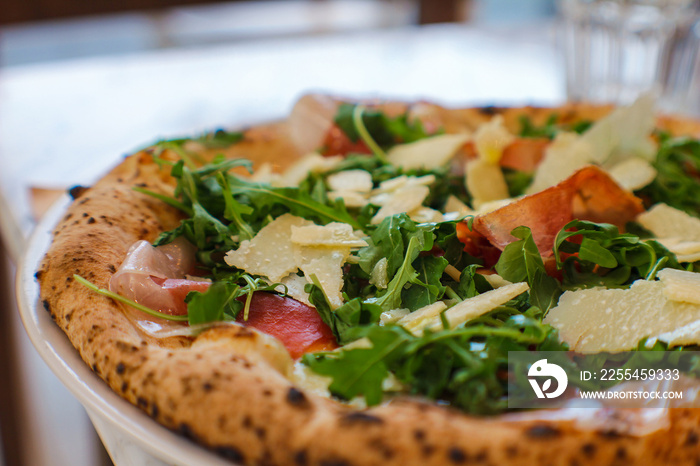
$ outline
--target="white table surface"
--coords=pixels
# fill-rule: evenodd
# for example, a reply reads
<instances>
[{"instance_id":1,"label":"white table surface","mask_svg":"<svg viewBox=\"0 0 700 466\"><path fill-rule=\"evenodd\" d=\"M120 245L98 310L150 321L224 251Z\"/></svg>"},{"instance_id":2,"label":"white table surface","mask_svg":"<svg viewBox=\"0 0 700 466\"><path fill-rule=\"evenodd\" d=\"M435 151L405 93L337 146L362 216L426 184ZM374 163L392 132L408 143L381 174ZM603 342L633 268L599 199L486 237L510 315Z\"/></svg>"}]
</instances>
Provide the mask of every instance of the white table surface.
<instances>
[{"instance_id":1,"label":"white table surface","mask_svg":"<svg viewBox=\"0 0 700 466\"><path fill-rule=\"evenodd\" d=\"M0 69L0 231L14 258L19 258L24 237L34 226L30 213L28 189L32 186L66 188L77 184L88 185L118 161L121 155L161 137L191 134L223 126L234 126L284 116L299 96L312 90L359 97L378 95L403 99L423 98L453 106L477 104L550 104L564 100L563 76L554 46L551 24L534 24L515 28L479 29L462 25L446 25L338 35L280 39L194 49L181 49ZM28 397L53 399L62 409L46 413L41 421L48 436L38 444L80 446L84 421L65 422L83 412L64 390L53 390L52 384L58 384L34 358L28 370L34 381ZM52 464L90 464L78 446L77 452L55 449Z\"/></svg>"}]
</instances>

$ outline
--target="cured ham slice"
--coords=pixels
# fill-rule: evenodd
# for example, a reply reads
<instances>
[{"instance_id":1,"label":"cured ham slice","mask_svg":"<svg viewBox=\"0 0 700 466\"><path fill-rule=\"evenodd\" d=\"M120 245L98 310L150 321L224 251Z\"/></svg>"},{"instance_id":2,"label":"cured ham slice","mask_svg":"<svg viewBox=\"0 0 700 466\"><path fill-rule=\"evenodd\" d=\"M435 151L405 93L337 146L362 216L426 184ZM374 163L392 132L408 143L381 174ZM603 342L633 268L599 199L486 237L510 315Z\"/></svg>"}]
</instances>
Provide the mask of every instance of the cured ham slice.
<instances>
[{"instance_id":1,"label":"cured ham slice","mask_svg":"<svg viewBox=\"0 0 700 466\"><path fill-rule=\"evenodd\" d=\"M183 298L190 291L205 291L210 283L185 279L185 274L191 271L194 265L194 247L185 238L179 238L165 246L153 247L148 241L138 241L131 246L124 261L111 279L109 285L110 290L155 310L171 315L183 315L187 313L187 308Z\"/></svg>"},{"instance_id":2,"label":"cured ham slice","mask_svg":"<svg viewBox=\"0 0 700 466\"><path fill-rule=\"evenodd\" d=\"M194 266L194 247L182 237L165 246L154 247L146 241L137 241L130 249L124 261L109 283L110 290L150 308L169 315L187 315L187 306L185 299L187 294L194 291L205 292L210 286L210 282L183 278ZM241 311L236 321L276 337L283 343L293 358L297 358L307 352L334 349L337 345L331 329L323 322L315 309L291 298L263 292L255 292L252 298L247 321Z\"/></svg>"},{"instance_id":3,"label":"cured ham slice","mask_svg":"<svg viewBox=\"0 0 700 466\"><path fill-rule=\"evenodd\" d=\"M551 255L556 234L573 218L598 222L610 223L624 229L625 224L633 219L644 210L640 199L622 188L603 170L594 166L588 166L579 170L570 177L559 184L535 194L522 198L490 213L476 217L473 223L473 232L485 237L491 244L501 250L516 239L509 233L518 226L526 226L530 228L539 251L545 257ZM470 248L474 243L474 237L470 234Z\"/></svg>"},{"instance_id":4,"label":"cured ham slice","mask_svg":"<svg viewBox=\"0 0 700 466\"><path fill-rule=\"evenodd\" d=\"M248 320L244 321L244 313L240 312L237 317L237 321L243 324L275 337L281 341L294 359L298 358L308 352L332 350L338 346L331 330L321 319L316 309L291 298L265 292L255 292L251 301Z\"/></svg>"}]
</instances>

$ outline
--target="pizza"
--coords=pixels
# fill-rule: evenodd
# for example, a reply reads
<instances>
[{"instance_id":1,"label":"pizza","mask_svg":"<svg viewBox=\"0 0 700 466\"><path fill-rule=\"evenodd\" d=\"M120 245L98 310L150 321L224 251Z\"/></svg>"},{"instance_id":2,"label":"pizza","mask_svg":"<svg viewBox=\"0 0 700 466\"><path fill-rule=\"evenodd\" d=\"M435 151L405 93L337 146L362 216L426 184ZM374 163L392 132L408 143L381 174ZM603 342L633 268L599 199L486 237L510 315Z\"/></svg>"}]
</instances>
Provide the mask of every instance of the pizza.
<instances>
[{"instance_id":1,"label":"pizza","mask_svg":"<svg viewBox=\"0 0 700 466\"><path fill-rule=\"evenodd\" d=\"M287 120L231 132L221 130L195 138L164 140L128 157L90 188L72 188L73 202L55 228L52 243L36 274L44 306L89 366L115 391L164 426L236 463L293 465L418 464L696 464L700 459L700 415L691 402L651 410L600 407L587 417L572 409L512 411L505 404L508 382L507 351L544 349L585 353L691 349L699 343L700 296L695 264L700 258L700 140L700 123L687 119L654 115L652 98L645 96L625 109L572 103L555 108L446 108L426 102L353 102L311 94L300 99ZM606 312L605 303L614 303L616 313Z\"/></svg>"}]
</instances>

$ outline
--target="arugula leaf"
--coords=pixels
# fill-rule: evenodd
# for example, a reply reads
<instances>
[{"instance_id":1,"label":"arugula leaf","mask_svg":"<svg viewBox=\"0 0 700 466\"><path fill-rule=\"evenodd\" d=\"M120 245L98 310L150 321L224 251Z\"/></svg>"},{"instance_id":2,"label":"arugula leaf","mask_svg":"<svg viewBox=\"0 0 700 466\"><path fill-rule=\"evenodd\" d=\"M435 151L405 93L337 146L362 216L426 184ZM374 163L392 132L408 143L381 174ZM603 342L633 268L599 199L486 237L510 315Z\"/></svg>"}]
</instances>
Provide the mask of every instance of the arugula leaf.
<instances>
[{"instance_id":1,"label":"arugula leaf","mask_svg":"<svg viewBox=\"0 0 700 466\"><path fill-rule=\"evenodd\" d=\"M514 282L527 281L530 286L530 297L532 304L536 306L545 312L557 303L558 299L562 292L558 282L547 274L541 256L528 227L522 226L514 229L511 234L520 240L511 243L504 249L495 267L496 271L505 279Z\"/></svg>"},{"instance_id":2,"label":"arugula leaf","mask_svg":"<svg viewBox=\"0 0 700 466\"><path fill-rule=\"evenodd\" d=\"M497 318L498 328L480 323L460 329L429 333L418 338L396 325L366 327L361 333L371 344L371 348L359 347L342 349L338 352L305 355L303 360L313 371L333 379L329 389L336 396L346 399L364 395L369 406L382 401L382 384L391 371L413 393L444 401L472 413L494 413L506 410L505 396L507 385L507 352L542 346L552 350L564 349L557 342L555 331L535 318L515 311L517 315L510 315L502 321Z\"/></svg>"},{"instance_id":3,"label":"arugula leaf","mask_svg":"<svg viewBox=\"0 0 700 466\"><path fill-rule=\"evenodd\" d=\"M563 227L555 238L554 251L557 267L564 271L564 284L571 288L598 286L602 285L610 287L627 286L637 279L644 278L651 279L659 269L665 267L682 268L672 253L655 240L642 241L638 236L628 233L621 234L616 226L608 224L601 224L587 221L573 220Z\"/></svg>"},{"instance_id":4,"label":"arugula leaf","mask_svg":"<svg viewBox=\"0 0 700 466\"><path fill-rule=\"evenodd\" d=\"M570 131L582 134L592 126L593 122L589 120L583 120L570 124L558 124L558 114L551 114L547 119L543 125L539 126L535 125L529 117L525 115L520 116L519 120L521 127L519 135L522 137L543 138L553 139L559 131Z\"/></svg>"},{"instance_id":5,"label":"arugula leaf","mask_svg":"<svg viewBox=\"0 0 700 466\"><path fill-rule=\"evenodd\" d=\"M442 298L446 288L442 283L441 279L448 261L443 257L428 255L419 257L415 260L412 266L417 273L415 280L421 286L411 286L402 290L401 295L402 303L409 309L413 311L434 303Z\"/></svg>"},{"instance_id":6,"label":"arugula leaf","mask_svg":"<svg viewBox=\"0 0 700 466\"><path fill-rule=\"evenodd\" d=\"M272 207L281 206L290 213L312 220L317 220L324 224L332 222L341 222L350 224L355 229L361 229L361 225L339 204L331 206L325 205L315 200L307 193L302 191L298 188L278 188L265 184L246 181L234 176L229 176L228 180L231 191L234 195L243 195L249 199L255 210L260 209L268 210Z\"/></svg>"},{"instance_id":7,"label":"arugula leaf","mask_svg":"<svg viewBox=\"0 0 700 466\"><path fill-rule=\"evenodd\" d=\"M334 355L330 353L320 354L306 354L302 360L315 372L319 374L332 377L333 380L329 387L331 393L344 399L349 400L360 395L364 396L368 405L375 405L381 402L383 394L382 383L389 373L387 366L406 344L410 338L409 334L399 327L392 327L388 331L378 327L374 327L366 334L372 344L372 348L358 348L351 350L344 350Z\"/></svg>"},{"instance_id":8,"label":"arugula leaf","mask_svg":"<svg viewBox=\"0 0 700 466\"><path fill-rule=\"evenodd\" d=\"M489 283L481 274L476 273L480 265L475 264L467 266L461 273L460 281L455 291L463 301L464 300L471 298L477 295L493 289Z\"/></svg>"},{"instance_id":9,"label":"arugula leaf","mask_svg":"<svg viewBox=\"0 0 700 466\"><path fill-rule=\"evenodd\" d=\"M204 292L189 292L185 300L187 304L189 324L194 325L224 320L227 319L234 320L238 313L243 308L243 304L236 299L241 296L241 289L237 284L226 282L215 282Z\"/></svg>"},{"instance_id":10,"label":"arugula leaf","mask_svg":"<svg viewBox=\"0 0 700 466\"><path fill-rule=\"evenodd\" d=\"M428 136L420 121L409 122L407 112L394 118L389 118L379 110L366 107L362 113L362 122L373 140L382 147L388 147L398 143L404 143L413 142ZM344 103L339 106L334 120L336 124L352 142L356 142L360 137L353 119L356 105Z\"/></svg>"},{"instance_id":11,"label":"arugula leaf","mask_svg":"<svg viewBox=\"0 0 700 466\"><path fill-rule=\"evenodd\" d=\"M662 202L695 216L700 216L700 141L692 138L683 137L679 138L662 138L656 159L653 164L657 171L657 175L653 182L638 192L641 196L649 199L652 204Z\"/></svg>"}]
</instances>

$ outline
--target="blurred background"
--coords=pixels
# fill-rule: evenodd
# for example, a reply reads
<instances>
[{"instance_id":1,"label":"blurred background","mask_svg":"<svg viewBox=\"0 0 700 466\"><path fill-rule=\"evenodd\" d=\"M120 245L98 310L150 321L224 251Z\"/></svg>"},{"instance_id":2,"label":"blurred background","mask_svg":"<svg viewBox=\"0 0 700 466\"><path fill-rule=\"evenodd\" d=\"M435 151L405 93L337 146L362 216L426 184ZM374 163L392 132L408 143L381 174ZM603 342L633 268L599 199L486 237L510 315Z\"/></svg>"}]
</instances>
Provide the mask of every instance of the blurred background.
<instances>
[{"instance_id":1,"label":"blurred background","mask_svg":"<svg viewBox=\"0 0 700 466\"><path fill-rule=\"evenodd\" d=\"M239 42L305 35L316 35L366 29L393 28L414 24L449 22L471 22L483 24L515 24L554 16L554 0L278 0L213 2L209 0L121 0L117 1L71 0L60 1L44 0L4 0L0 13L0 67L84 57L123 54L147 50L196 46L206 44Z\"/></svg>"}]
</instances>

